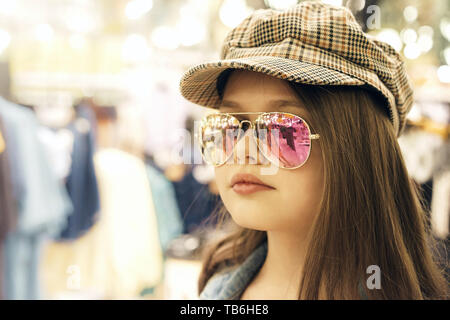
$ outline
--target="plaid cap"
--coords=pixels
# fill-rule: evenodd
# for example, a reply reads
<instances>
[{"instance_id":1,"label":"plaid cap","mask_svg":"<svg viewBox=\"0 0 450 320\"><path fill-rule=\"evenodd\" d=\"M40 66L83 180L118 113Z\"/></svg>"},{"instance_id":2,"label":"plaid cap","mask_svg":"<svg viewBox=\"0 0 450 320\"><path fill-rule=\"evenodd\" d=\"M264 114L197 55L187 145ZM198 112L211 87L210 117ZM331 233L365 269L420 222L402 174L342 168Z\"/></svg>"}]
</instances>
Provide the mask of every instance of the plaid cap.
<instances>
[{"instance_id":1,"label":"plaid cap","mask_svg":"<svg viewBox=\"0 0 450 320\"><path fill-rule=\"evenodd\" d=\"M305 1L287 10L260 9L255 11L229 32L224 41L219 61L207 62L192 67L181 77L180 90L183 97L196 104L217 109L220 103L216 85L218 76L226 69L242 69L259 72L285 80L314 85L351 85L362 86L385 97L387 110L397 136L401 135L406 123L406 115L411 108L413 101L413 88L400 55L389 45L364 32L349 9L342 6L335 6L316 1Z\"/></svg>"}]
</instances>

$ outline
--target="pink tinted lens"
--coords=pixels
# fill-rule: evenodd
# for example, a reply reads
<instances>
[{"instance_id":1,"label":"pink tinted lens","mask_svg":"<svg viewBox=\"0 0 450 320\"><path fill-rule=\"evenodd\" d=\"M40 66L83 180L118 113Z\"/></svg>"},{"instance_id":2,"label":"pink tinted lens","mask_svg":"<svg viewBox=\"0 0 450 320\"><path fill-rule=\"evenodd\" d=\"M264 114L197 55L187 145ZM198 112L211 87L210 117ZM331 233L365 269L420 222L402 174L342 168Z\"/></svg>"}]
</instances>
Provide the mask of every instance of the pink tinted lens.
<instances>
[{"instance_id":1,"label":"pink tinted lens","mask_svg":"<svg viewBox=\"0 0 450 320\"><path fill-rule=\"evenodd\" d=\"M302 165L307 159L309 155L311 142L309 129L305 122L300 118L293 115L282 113L269 113L262 116L258 124L258 133L263 152L270 159L279 161L280 166L286 168L292 168Z\"/></svg>"}]
</instances>

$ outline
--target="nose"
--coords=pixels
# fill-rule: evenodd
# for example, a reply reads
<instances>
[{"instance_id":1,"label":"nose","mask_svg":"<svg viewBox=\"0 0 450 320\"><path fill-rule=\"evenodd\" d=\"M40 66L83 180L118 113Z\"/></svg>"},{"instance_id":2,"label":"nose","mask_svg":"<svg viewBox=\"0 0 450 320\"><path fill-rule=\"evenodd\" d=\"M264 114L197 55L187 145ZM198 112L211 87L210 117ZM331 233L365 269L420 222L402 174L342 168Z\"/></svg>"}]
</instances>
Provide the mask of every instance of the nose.
<instances>
[{"instance_id":1,"label":"nose","mask_svg":"<svg viewBox=\"0 0 450 320\"><path fill-rule=\"evenodd\" d=\"M233 160L233 164L261 164L262 156L259 151L257 144L254 138L254 134L252 126L247 126L243 122L243 128L249 128L243 132L244 136L240 138L236 145L234 149Z\"/></svg>"}]
</instances>

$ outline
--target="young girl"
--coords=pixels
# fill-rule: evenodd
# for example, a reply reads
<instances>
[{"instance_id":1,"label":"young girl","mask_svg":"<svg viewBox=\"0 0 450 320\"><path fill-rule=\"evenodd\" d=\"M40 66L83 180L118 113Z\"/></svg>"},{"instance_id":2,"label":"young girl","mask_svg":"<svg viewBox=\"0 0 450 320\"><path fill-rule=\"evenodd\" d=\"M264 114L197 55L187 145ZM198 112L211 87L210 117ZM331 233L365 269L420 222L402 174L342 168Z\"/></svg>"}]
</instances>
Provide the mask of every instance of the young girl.
<instances>
[{"instance_id":1,"label":"young girl","mask_svg":"<svg viewBox=\"0 0 450 320\"><path fill-rule=\"evenodd\" d=\"M181 93L189 101L218 110L202 119L199 129L199 137L205 162L215 166L216 182L224 205L223 214L231 216L236 228L207 252L199 282L200 299L447 299L447 286L441 271L432 256L432 243L429 237L419 191L408 175L397 140L405 125L405 117L412 104L412 89L400 56L388 45L374 39L363 32L348 9L315 2L303 2L287 11L257 10L228 34L222 49L221 60L193 67L183 77L180 84Z\"/></svg>"}]
</instances>

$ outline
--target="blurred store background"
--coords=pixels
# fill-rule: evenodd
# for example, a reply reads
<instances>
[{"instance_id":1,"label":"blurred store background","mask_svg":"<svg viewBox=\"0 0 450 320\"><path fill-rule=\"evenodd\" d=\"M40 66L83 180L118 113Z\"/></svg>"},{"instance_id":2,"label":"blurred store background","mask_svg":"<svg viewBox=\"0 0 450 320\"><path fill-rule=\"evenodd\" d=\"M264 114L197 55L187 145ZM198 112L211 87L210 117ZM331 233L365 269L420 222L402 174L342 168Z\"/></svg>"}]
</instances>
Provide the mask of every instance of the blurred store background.
<instances>
[{"instance_id":1,"label":"blurred store background","mask_svg":"<svg viewBox=\"0 0 450 320\"><path fill-rule=\"evenodd\" d=\"M0 297L4 299L197 299L197 278L201 265L199 259L204 243L216 234L211 214L220 200L213 180L213 169L201 163L185 164L179 151L185 143L186 132L192 132L194 122L205 110L184 100L177 91L180 77L189 66L218 58L222 42L228 32L254 10L265 8L283 9L296 4L295 0L0 0ZM409 116L407 129L400 142L410 173L424 193L434 235L445 244L449 238L450 188L449 126L450 120L450 4L447 0L334 0L331 4L348 6L359 20L364 30L389 43L404 56L415 90L416 102ZM198 151L194 148L190 157L198 157Z\"/></svg>"}]
</instances>

